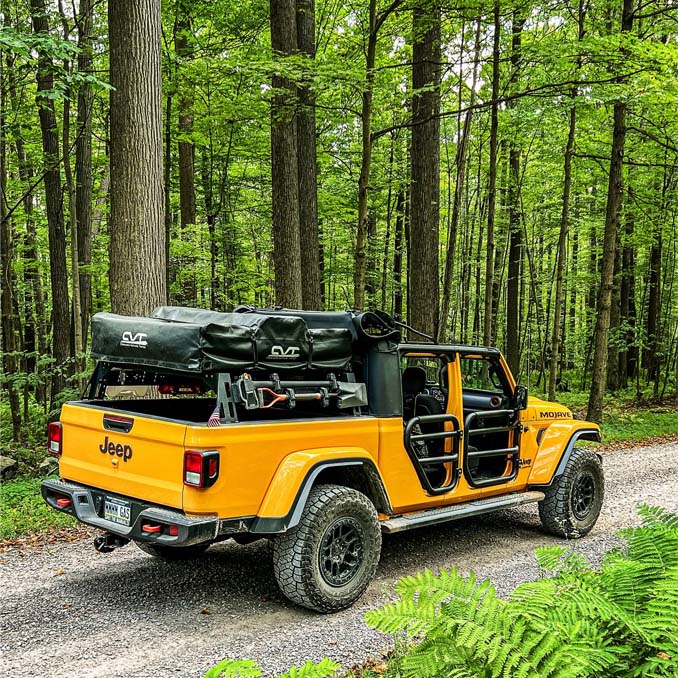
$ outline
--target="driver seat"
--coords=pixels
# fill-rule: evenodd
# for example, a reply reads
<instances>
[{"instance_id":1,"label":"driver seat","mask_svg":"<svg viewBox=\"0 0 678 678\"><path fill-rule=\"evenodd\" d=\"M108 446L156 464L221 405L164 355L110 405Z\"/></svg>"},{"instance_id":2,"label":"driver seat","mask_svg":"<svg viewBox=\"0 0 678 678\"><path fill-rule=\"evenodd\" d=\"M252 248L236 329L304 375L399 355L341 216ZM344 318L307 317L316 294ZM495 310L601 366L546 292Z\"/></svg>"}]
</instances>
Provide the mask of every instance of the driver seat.
<instances>
[{"instance_id":1,"label":"driver seat","mask_svg":"<svg viewBox=\"0 0 678 678\"><path fill-rule=\"evenodd\" d=\"M444 414L443 406L436 398L424 392L426 387L427 378L425 368L417 366L409 366L403 371L402 378L403 404L403 417L406 421L416 416L423 416ZM426 446L428 450L428 456L444 456L444 439L434 439L426 441ZM420 424L421 433L443 432L445 427L443 422Z\"/></svg>"}]
</instances>

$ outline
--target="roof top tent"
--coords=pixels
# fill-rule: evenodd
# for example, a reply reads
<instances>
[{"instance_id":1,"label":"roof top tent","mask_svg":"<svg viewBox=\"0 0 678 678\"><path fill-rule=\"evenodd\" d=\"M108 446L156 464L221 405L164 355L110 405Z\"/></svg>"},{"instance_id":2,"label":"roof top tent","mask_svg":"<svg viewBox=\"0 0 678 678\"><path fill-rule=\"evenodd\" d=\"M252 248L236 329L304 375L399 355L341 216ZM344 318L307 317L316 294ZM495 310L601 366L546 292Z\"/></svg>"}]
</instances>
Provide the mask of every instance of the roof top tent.
<instances>
[{"instance_id":1,"label":"roof top tent","mask_svg":"<svg viewBox=\"0 0 678 678\"><path fill-rule=\"evenodd\" d=\"M340 408L359 408L368 404L365 383L357 383L355 371L360 382L366 380L368 371L363 369L363 360L367 352L377 346L394 352L401 335L390 317L382 313L326 312L309 312L284 309L253 309L240 307L237 312L225 313L196 308L158 307L150 318L121 316L107 313L97 313L93 319L92 355L108 370L135 367L156 371L199 375L214 387L227 419L236 420L236 403L247 410L266 409L273 405L294 408L299 401L318 400L324 407L330 402Z\"/></svg>"}]
</instances>

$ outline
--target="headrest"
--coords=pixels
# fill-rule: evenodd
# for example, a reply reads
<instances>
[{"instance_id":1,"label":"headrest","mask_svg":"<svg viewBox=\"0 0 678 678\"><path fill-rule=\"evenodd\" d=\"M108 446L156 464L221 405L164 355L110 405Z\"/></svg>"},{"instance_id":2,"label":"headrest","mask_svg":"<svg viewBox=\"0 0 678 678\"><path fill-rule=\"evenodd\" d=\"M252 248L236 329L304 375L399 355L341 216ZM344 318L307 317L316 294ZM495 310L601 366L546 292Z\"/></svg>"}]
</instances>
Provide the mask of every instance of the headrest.
<instances>
[{"instance_id":1,"label":"headrest","mask_svg":"<svg viewBox=\"0 0 678 678\"><path fill-rule=\"evenodd\" d=\"M426 387L427 376L424 368L419 366L410 366L405 369L402 374L402 386L404 395L415 395L421 393Z\"/></svg>"}]
</instances>

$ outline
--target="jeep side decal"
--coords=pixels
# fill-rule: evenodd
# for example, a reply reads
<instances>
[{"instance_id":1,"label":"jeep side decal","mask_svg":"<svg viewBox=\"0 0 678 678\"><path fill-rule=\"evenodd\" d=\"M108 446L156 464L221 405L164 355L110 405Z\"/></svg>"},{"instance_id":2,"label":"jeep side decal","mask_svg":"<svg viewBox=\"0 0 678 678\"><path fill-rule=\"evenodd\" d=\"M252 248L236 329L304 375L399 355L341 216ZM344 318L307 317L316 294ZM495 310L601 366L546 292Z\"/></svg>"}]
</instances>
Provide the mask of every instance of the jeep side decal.
<instances>
[{"instance_id":1,"label":"jeep side decal","mask_svg":"<svg viewBox=\"0 0 678 678\"><path fill-rule=\"evenodd\" d=\"M147 333L137 333L133 335L131 331L124 331L119 345L129 347L144 349L147 349Z\"/></svg>"},{"instance_id":2,"label":"jeep side decal","mask_svg":"<svg viewBox=\"0 0 678 678\"><path fill-rule=\"evenodd\" d=\"M300 348L296 346L290 346L286 348L280 345L273 345L271 348L271 353L267 357L267 359L282 360L294 360L299 358L300 354Z\"/></svg>"}]
</instances>

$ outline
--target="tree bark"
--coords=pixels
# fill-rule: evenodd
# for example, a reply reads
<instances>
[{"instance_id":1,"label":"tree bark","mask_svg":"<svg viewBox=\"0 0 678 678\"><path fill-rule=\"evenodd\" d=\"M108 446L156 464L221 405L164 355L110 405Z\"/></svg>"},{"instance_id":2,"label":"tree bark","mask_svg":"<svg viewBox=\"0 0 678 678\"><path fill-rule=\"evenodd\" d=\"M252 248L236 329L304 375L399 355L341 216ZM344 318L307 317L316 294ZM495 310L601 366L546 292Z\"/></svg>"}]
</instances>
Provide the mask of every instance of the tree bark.
<instances>
[{"instance_id":1,"label":"tree bark","mask_svg":"<svg viewBox=\"0 0 678 678\"><path fill-rule=\"evenodd\" d=\"M592 363L592 381L587 413L587 418L592 421L601 422L603 412L603 401L607 379L608 341L615 257L623 187L623 163L626 129L626 105L624 101L618 101L614 103L612 140L603 248L601 279L597 302L597 316L594 337L594 351ZM623 0L621 24L621 33L627 33L632 30L634 6L633 0Z\"/></svg>"},{"instance_id":2,"label":"tree bark","mask_svg":"<svg viewBox=\"0 0 678 678\"><path fill-rule=\"evenodd\" d=\"M564 296L563 283L565 267L567 241L569 233L569 207L572 179L572 160L576 135L576 101L578 90L576 86L571 90L571 102L568 137L565 150L563 194L556 268L556 281L554 303L554 319L552 332L548 392L548 400L555 401L557 374L560 359L562 338L565 332L561 330L561 313L563 317L563 327L565 315L563 311ZM580 0L578 8L578 41L582 41L585 35L584 24L586 10L584 0ZM581 64L580 58L577 64L577 78Z\"/></svg>"},{"instance_id":3,"label":"tree bark","mask_svg":"<svg viewBox=\"0 0 678 678\"><path fill-rule=\"evenodd\" d=\"M471 88L467 112L464 117L464 122L460 138L457 145L455 162L456 170L456 176L451 218L447 236L447 245L444 270L444 279L438 330L438 342L444 342L446 337L450 309L454 270L455 249L463 195L465 185L467 152L475 101L477 79L480 56L480 40L481 20L479 16L476 25L473 71ZM462 333L466 332L462 321Z\"/></svg>"},{"instance_id":4,"label":"tree bark","mask_svg":"<svg viewBox=\"0 0 678 678\"><path fill-rule=\"evenodd\" d=\"M55 363L52 381L52 400L65 387L65 376L70 369L68 364L70 352L70 326L68 278L66 259L66 239L63 212L63 195L60 168L60 153L58 132L54 102L44 94L53 90L54 83L52 58L43 53L38 57L37 72L37 101L39 109L43 154L45 197L48 229L50 264L50 277L52 292L52 353ZM31 0L33 31L37 36L47 36L49 32L46 4L46 0Z\"/></svg>"},{"instance_id":5,"label":"tree bark","mask_svg":"<svg viewBox=\"0 0 678 678\"><path fill-rule=\"evenodd\" d=\"M403 300L402 277L403 259L404 233L405 207L405 198L403 189L399 188L396 198L396 215L394 239L393 280L394 293L393 312L395 318L401 321L403 320Z\"/></svg>"},{"instance_id":6,"label":"tree bark","mask_svg":"<svg viewBox=\"0 0 678 678\"><path fill-rule=\"evenodd\" d=\"M275 277L275 303L284 307L299 308L303 305L301 266L299 194L296 122L297 95L294 83L283 75L277 74L272 77L273 94L271 110L272 231L273 239L273 258ZM270 0L270 20L272 50L278 58L292 55L297 49L296 26L296 8L294 0Z\"/></svg>"},{"instance_id":7,"label":"tree bark","mask_svg":"<svg viewBox=\"0 0 678 678\"><path fill-rule=\"evenodd\" d=\"M490 132L487 222L485 272L484 314L483 327L483 342L486 347L492 345L494 340L496 319L493 312L493 301L495 241L496 185L497 169L498 133L498 105L500 81L500 36L501 26L499 1L495 0L493 11L493 25L492 78L492 98Z\"/></svg>"},{"instance_id":8,"label":"tree bark","mask_svg":"<svg viewBox=\"0 0 678 678\"><path fill-rule=\"evenodd\" d=\"M509 243L506 300L506 360L515 377L519 377L521 353L520 349L521 307L520 301L521 279L520 273L523 245L522 240L522 223L520 201L520 163L521 151L516 141L514 133L509 143L509 188L508 192L509 212ZM511 58L512 74L510 82L513 87L520 77L522 57L522 31L525 20L514 11L512 26L512 45Z\"/></svg>"},{"instance_id":9,"label":"tree bark","mask_svg":"<svg viewBox=\"0 0 678 678\"><path fill-rule=\"evenodd\" d=\"M0 130L0 201L0 302L2 337L2 363L4 377L11 377L4 385L9 397L13 441L21 442L22 436L20 403L18 389L11 379L18 371L16 332L16 318L14 310L14 301L16 293L13 258L12 221L6 213L7 149L5 131L5 112L8 108L7 101L6 76L4 72L4 59L0 56Z\"/></svg>"},{"instance_id":10,"label":"tree bark","mask_svg":"<svg viewBox=\"0 0 678 678\"><path fill-rule=\"evenodd\" d=\"M79 290L81 313L82 343L83 350L86 349L92 303L91 276L89 269L91 263L92 213L93 192L92 183L92 114L94 97L91 85L82 82L78 92L76 130L76 151L75 162L77 243L79 266ZM93 67L92 56L92 40L94 0L80 0L78 24L78 44L80 51L78 58L78 72L83 73L90 73Z\"/></svg>"},{"instance_id":11,"label":"tree bark","mask_svg":"<svg viewBox=\"0 0 678 678\"><path fill-rule=\"evenodd\" d=\"M148 315L156 305L167 303L163 194L162 129L162 93L160 43L161 35L160 0L118 0L109 7L108 21L110 48L110 82L113 88L110 97L111 141L110 145L111 181L110 232L110 272L111 304L113 312L132 315Z\"/></svg>"},{"instance_id":12,"label":"tree bark","mask_svg":"<svg viewBox=\"0 0 678 678\"><path fill-rule=\"evenodd\" d=\"M409 324L415 329L435 337L438 331L439 285L439 206L440 182L440 90L441 35L440 30L440 10L435 0L427 0L418 4L413 11L413 57L412 80L414 93L412 98L413 120L411 150L411 180L409 278L408 304L409 308Z\"/></svg>"},{"instance_id":13,"label":"tree bark","mask_svg":"<svg viewBox=\"0 0 678 678\"><path fill-rule=\"evenodd\" d=\"M317 160L315 94L311 85L311 78L309 74L299 89L299 111L297 117L297 129L299 212L300 228L301 260L302 298L304 310L320 310L322 306L319 238L317 204ZM300 53L307 57L310 63L314 62L316 49L315 38L315 0L296 0L296 13L297 47Z\"/></svg>"}]
</instances>

